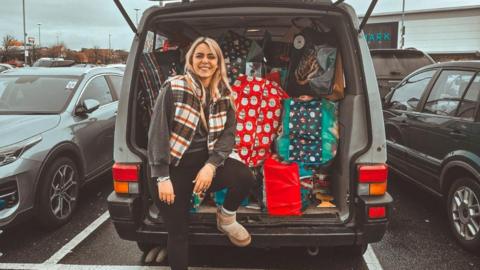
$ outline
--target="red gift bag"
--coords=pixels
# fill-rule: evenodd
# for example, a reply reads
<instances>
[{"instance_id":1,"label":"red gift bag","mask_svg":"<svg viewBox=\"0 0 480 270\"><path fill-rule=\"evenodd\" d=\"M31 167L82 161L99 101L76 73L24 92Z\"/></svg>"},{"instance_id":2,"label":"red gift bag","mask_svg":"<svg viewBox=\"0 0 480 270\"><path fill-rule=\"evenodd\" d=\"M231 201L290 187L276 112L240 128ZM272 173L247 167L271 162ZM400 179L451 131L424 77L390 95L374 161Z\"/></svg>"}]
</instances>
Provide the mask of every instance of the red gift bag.
<instances>
[{"instance_id":1,"label":"red gift bag","mask_svg":"<svg viewBox=\"0 0 480 270\"><path fill-rule=\"evenodd\" d=\"M299 168L296 163L286 164L280 162L272 158L265 159L264 168L264 201L267 211L270 215L283 216L297 216L301 215L302 202L301 197L299 173Z\"/></svg>"}]
</instances>

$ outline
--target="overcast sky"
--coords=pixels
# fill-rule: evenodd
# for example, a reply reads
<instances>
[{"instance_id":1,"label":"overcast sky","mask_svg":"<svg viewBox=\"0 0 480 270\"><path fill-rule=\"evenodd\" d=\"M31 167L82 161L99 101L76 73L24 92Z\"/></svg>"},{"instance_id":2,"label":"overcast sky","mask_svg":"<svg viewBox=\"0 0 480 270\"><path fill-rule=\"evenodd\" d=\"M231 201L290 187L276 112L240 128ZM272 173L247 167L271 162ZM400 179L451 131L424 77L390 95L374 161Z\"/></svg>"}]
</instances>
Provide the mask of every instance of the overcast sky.
<instances>
[{"instance_id":1,"label":"overcast sky","mask_svg":"<svg viewBox=\"0 0 480 270\"><path fill-rule=\"evenodd\" d=\"M38 23L41 23L41 45L51 45L56 43L57 35L60 42L64 42L69 48L78 49L85 47L89 48L96 46L108 49L108 38L111 33L111 43L113 49L129 49L133 34L112 0L25 0L26 16L26 33L38 40ZM0 0L0 39L9 34L18 39L23 39L22 6L22 0ZM454 7L479 4L479 0L406 0L406 10L428 9L446 7ZM140 9L139 17L146 8L158 3L146 0L121 0L126 10L135 22L135 8ZM373 13L400 11L402 6L402 0L380 0ZM371 0L347 0L356 10L358 14L364 14Z\"/></svg>"}]
</instances>

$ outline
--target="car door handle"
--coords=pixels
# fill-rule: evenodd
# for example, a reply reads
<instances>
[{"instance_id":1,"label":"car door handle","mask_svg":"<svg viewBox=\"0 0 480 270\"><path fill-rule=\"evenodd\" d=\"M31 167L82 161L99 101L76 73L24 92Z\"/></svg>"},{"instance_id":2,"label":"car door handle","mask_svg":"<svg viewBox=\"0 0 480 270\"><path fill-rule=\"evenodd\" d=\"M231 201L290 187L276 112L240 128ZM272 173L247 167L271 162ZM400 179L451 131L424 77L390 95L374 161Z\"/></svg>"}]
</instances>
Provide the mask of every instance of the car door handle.
<instances>
[{"instance_id":1,"label":"car door handle","mask_svg":"<svg viewBox=\"0 0 480 270\"><path fill-rule=\"evenodd\" d=\"M467 135L466 135L460 131L456 130L452 130L454 131L450 131L449 134L451 136L454 138L461 139L463 139L467 137Z\"/></svg>"}]
</instances>

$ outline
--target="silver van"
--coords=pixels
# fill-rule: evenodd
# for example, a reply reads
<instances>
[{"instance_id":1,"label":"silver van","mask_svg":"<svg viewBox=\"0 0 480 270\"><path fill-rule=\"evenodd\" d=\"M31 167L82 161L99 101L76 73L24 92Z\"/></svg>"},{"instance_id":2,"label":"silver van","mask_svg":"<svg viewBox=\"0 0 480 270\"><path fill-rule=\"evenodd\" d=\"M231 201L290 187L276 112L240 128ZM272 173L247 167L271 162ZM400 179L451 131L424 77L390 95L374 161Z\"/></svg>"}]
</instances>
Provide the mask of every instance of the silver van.
<instances>
[{"instance_id":1,"label":"silver van","mask_svg":"<svg viewBox=\"0 0 480 270\"><path fill-rule=\"evenodd\" d=\"M388 170L386 164L386 144L382 108L373 64L362 29L366 22L359 23L354 9L341 1L333 3L329 0L265 0L261 1L233 0L213 1L209 0L185 1L152 7L145 11L137 29L128 17L119 0L114 0L135 34L127 63L118 112L114 142L114 159L113 174L115 190L108 198L108 205L112 221L121 238L137 242L140 249L147 252L153 246L166 245L167 233L154 201L156 185L149 177L146 149L149 114L153 99L145 96L146 90L158 88L161 73L175 74L179 63L170 61L168 56L152 56L158 51L168 51L168 47L182 46L202 35L218 38L227 30L242 34L253 40L261 40L267 30L275 41L289 34L289 30L311 20L335 35L343 61L345 85L344 97L338 103L339 143L335 159L331 165L331 188L336 207L328 208L309 207L300 217L273 217L262 211L242 208L237 212L240 221L252 235L252 247L274 247L295 246L299 247L344 246L357 254L365 252L368 243L380 241L385 233L389 218L392 199L386 190ZM214 206L202 205L191 215L190 230L190 245L230 245L229 240L216 229ZM158 68L153 70L146 68L150 64L163 61ZM377 1L373 1L365 17L369 17Z\"/></svg>"}]
</instances>

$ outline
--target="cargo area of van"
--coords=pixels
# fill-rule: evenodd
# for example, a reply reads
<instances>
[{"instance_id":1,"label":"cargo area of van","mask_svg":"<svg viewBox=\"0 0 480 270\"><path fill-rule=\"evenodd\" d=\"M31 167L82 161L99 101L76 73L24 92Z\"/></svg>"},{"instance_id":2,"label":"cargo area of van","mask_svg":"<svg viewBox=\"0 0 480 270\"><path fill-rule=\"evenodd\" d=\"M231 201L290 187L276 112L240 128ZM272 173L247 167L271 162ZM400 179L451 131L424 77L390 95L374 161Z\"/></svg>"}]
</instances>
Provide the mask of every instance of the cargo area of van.
<instances>
[{"instance_id":1,"label":"cargo area of van","mask_svg":"<svg viewBox=\"0 0 480 270\"><path fill-rule=\"evenodd\" d=\"M183 19L166 18L153 24L147 36L139 67L137 119L141 119L136 128L137 144L145 148L146 136L152 107L164 81L169 77L183 74L185 53L190 43L199 36L213 37L220 44L226 61L229 78L237 101L237 139L235 148L243 162L247 164L257 177L256 187L239 210L239 215L246 214L259 222L279 212L287 222L301 222L311 218L330 223L340 222L348 216L348 194L350 186L348 167L338 161L347 159L352 124L349 123L353 112L348 110L349 104L343 104L344 94L349 95L349 89L345 87L345 81L341 54L342 48L341 19L332 13L317 17L277 16L220 16ZM300 156L290 158L305 163L319 156L324 159L299 166L301 171L297 177L299 189L286 184L284 190L291 190L281 195L282 188L265 187L264 162L273 155L288 164L293 163L278 153L283 124L296 127L295 120L307 122L296 128L304 129L309 124L315 125L314 117L321 119L331 116L331 127L315 126L320 133L300 129L298 134L290 134L291 138L308 139L308 148L305 155L301 144L290 152L300 151ZM206 194L206 198L200 204L199 197L196 208L191 212L202 213L213 213L223 194ZM286 124L284 103L287 98L294 104L289 110L308 110L308 119L293 117ZM286 200L272 207L283 207L285 211L270 211L270 197L289 197L298 189L300 200ZM260 106L271 100L278 102L277 106ZM330 135L333 146L322 143L322 139L327 140ZM156 205L152 203L151 213L157 216ZM301 214L294 208L301 202ZM296 179L285 177L284 181L291 182ZM303 75L304 85L298 82ZM289 218L289 214L303 218ZM256 96L254 87L260 87ZM273 120L260 122L262 118ZM329 112L323 107L331 106ZM287 176L290 169L284 168ZM313 86L315 78L319 83Z\"/></svg>"},{"instance_id":2,"label":"cargo area of van","mask_svg":"<svg viewBox=\"0 0 480 270\"><path fill-rule=\"evenodd\" d=\"M203 1L173 4L149 9L144 13L128 59L126 74L131 77L122 94L117 121L115 163L126 164L139 173L139 187L127 197L117 193L109 197L109 208L112 216L118 216L115 225L122 238L144 243L165 241L166 234L162 219L155 202L158 198L156 182L150 176L147 154L148 132L153 107L164 82L184 73L185 53L196 38L204 36L215 39L221 46L236 108L237 134L233 153L248 166L256 178L256 184L237 212L238 220L251 232L254 246L281 246L360 245L364 251L368 242L379 241L385 232L389 205L392 199L386 191L387 170L384 133L380 102L372 64L366 44L359 34L357 17L351 8L342 4L337 6L328 1L279 1ZM200 195L193 194L190 221L191 244L229 244L216 230L214 213L225 195L222 191ZM123 111L128 111L128 117L119 115Z\"/></svg>"}]
</instances>

